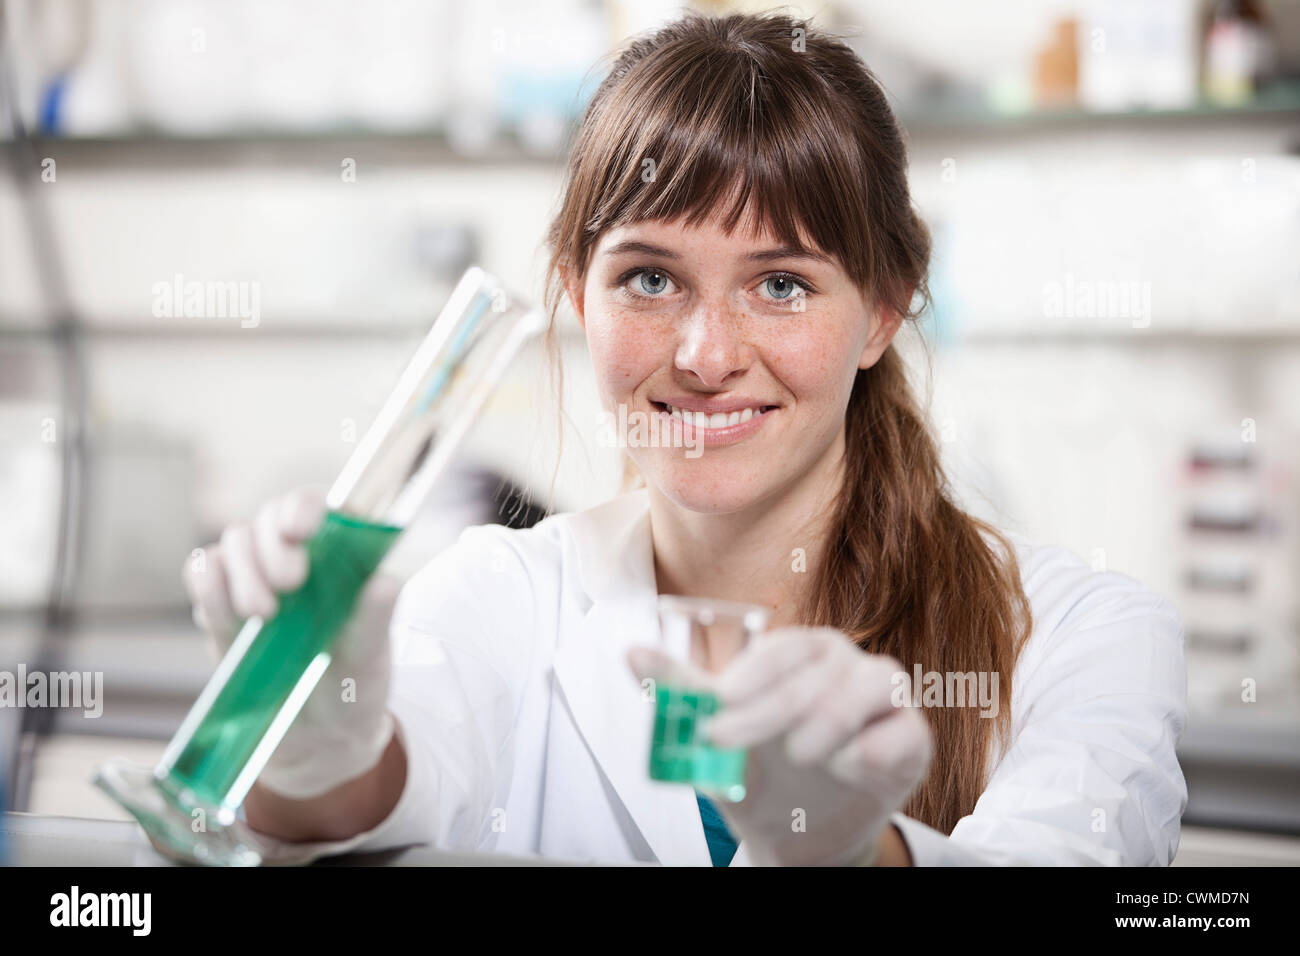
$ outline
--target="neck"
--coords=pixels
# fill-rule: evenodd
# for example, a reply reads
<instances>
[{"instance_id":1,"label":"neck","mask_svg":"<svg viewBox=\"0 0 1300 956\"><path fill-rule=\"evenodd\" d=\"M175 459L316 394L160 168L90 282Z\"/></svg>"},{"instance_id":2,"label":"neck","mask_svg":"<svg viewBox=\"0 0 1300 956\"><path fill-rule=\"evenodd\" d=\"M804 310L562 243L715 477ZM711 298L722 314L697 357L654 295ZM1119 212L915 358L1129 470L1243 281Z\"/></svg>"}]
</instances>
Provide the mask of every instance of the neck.
<instances>
[{"instance_id":1,"label":"neck","mask_svg":"<svg viewBox=\"0 0 1300 956\"><path fill-rule=\"evenodd\" d=\"M777 490L741 510L725 514L696 513L680 507L650 486L649 499L658 593L741 601L766 607L772 612L768 629L798 624L798 611L823 556L843 472L843 436L842 432L816 465L795 482Z\"/></svg>"}]
</instances>

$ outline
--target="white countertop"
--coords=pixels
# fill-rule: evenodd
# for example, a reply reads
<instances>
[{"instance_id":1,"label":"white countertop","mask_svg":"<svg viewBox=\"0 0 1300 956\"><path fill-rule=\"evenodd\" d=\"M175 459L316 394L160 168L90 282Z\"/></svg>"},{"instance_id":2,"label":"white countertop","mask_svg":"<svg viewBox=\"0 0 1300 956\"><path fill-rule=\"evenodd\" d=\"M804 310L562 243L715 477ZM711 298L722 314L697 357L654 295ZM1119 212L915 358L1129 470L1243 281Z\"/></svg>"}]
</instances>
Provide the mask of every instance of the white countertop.
<instances>
[{"instance_id":1,"label":"white countertop","mask_svg":"<svg viewBox=\"0 0 1300 956\"><path fill-rule=\"evenodd\" d=\"M85 867L134 866L173 866L178 864L154 851L140 826L132 822L20 813L9 813L0 818L0 831L6 844L9 866L62 866ZM573 865L560 861L492 854L471 854L442 851L423 846L344 855L319 861L317 865L405 866L536 866Z\"/></svg>"}]
</instances>

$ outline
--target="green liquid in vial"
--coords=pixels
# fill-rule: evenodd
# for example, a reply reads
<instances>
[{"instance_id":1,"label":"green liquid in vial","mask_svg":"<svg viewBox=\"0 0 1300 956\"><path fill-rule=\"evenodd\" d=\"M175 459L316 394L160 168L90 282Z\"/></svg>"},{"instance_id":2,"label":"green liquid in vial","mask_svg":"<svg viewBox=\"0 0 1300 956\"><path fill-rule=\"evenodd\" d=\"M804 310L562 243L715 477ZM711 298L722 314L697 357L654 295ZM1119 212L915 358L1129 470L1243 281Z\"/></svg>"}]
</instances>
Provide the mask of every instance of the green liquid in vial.
<instances>
[{"instance_id":1,"label":"green liquid in vial","mask_svg":"<svg viewBox=\"0 0 1300 956\"><path fill-rule=\"evenodd\" d=\"M323 654L326 662L335 638L352 613L361 590L400 533L400 528L373 524L330 511L316 534L306 543L309 562L309 577L296 591L279 596L278 612L264 623L172 767L167 781L169 789L189 788L200 799L214 805L223 805L247 762L310 665Z\"/></svg>"},{"instance_id":2,"label":"green liquid in vial","mask_svg":"<svg viewBox=\"0 0 1300 956\"><path fill-rule=\"evenodd\" d=\"M745 794L744 780L746 753L745 748L719 749L697 739L697 718L710 716L718 710L717 697L710 693L683 690L661 684L657 685L654 730L650 752L650 778L662 781L692 784L706 793L734 802L742 800Z\"/></svg>"}]
</instances>

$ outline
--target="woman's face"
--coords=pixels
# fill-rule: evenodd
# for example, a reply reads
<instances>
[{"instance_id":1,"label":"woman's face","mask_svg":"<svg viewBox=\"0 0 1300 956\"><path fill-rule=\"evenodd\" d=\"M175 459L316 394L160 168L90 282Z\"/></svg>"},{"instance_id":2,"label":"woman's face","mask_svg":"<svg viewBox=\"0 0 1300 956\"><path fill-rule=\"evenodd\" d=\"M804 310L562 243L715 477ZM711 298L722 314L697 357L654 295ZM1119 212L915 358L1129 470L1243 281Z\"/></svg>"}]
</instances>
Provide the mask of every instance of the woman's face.
<instances>
[{"instance_id":1,"label":"woman's face","mask_svg":"<svg viewBox=\"0 0 1300 956\"><path fill-rule=\"evenodd\" d=\"M729 237L715 221L690 229L678 223L644 222L608 230L598 242L583 287L568 290L585 329L604 408L645 479L682 507L700 513L731 513L774 498L810 476L831 474L843 449L844 416L856 372L877 361L900 323L890 312L876 313L839 264L828 256L795 254L767 235L754 235L751 217Z\"/></svg>"}]
</instances>

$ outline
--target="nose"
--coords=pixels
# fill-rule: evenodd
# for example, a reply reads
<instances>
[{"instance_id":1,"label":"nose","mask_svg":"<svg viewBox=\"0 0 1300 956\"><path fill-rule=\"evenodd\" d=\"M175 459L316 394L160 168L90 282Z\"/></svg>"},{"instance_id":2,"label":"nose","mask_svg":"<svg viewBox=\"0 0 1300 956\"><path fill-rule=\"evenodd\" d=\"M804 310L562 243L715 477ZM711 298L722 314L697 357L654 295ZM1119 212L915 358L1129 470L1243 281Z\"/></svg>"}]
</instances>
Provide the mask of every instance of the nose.
<instances>
[{"instance_id":1,"label":"nose","mask_svg":"<svg viewBox=\"0 0 1300 956\"><path fill-rule=\"evenodd\" d=\"M751 360L751 352L745 340L743 320L726 303L704 303L683 318L679 331L679 342L674 363L679 370L692 372L706 388L720 388L747 369Z\"/></svg>"}]
</instances>

